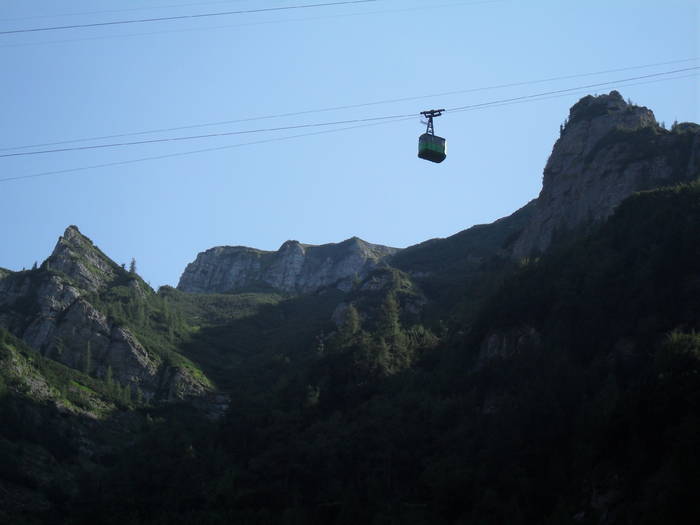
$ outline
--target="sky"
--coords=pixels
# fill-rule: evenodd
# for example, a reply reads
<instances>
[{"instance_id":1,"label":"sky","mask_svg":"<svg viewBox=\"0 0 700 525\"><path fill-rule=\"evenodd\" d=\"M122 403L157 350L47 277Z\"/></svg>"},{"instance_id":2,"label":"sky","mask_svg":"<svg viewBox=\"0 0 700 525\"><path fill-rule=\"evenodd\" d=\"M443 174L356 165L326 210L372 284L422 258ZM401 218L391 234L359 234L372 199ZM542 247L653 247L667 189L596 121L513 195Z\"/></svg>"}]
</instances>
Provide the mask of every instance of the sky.
<instances>
[{"instance_id":1,"label":"sky","mask_svg":"<svg viewBox=\"0 0 700 525\"><path fill-rule=\"evenodd\" d=\"M201 251L220 245L244 245L274 251L288 238L311 244L338 242L355 235L373 243L404 247L506 216L536 197L541 189L542 171L570 107L583 96L619 90L624 97L653 110L659 121L700 122L700 86L696 70L678 71L700 66L700 8L697 0L501 0L384 0L306 7L340 0L29 0L0 0L0 100L4 101L0 129L0 267L18 271L46 258L67 226L74 224L119 264L135 259L139 273L153 286L176 285L183 269ZM431 108L449 110L435 121L435 132L448 140L448 158L440 165L417 159L417 137L426 130L418 113ZM10 31L227 12L253 12L171 20L36 31ZM174 141L90 149L83 147L166 138ZM17 156L3 155L67 148L84 149ZM234 132L298 126L302 128L239 134ZM223 133L227 135L194 139L188 137Z\"/></svg>"}]
</instances>

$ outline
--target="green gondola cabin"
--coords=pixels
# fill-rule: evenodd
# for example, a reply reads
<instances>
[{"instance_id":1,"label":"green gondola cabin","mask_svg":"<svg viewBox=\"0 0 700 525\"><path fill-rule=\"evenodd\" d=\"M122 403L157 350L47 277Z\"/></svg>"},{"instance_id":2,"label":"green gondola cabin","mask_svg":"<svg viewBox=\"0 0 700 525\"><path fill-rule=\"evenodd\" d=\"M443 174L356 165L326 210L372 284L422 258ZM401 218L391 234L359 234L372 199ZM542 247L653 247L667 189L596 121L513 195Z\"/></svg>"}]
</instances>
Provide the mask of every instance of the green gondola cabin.
<instances>
[{"instance_id":1,"label":"green gondola cabin","mask_svg":"<svg viewBox=\"0 0 700 525\"><path fill-rule=\"evenodd\" d=\"M445 160L447 151L446 139L429 133L425 133L419 137L418 157L432 162L439 163Z\"/></svg>"},{"instance_id":2,"label":"green gondola cabin","mask_svg":"<svg viewBox=\"0 0 700 525\"><path fill-rule=\"evenodd\" d=\"M446 110L440 109L420 112L427 118L427 129L425 133L419 137L418 157L432 162L439 163L445 160L447 150L446 139L435 135L434 133L433 118L441 115Z\"/></svg>"}]
</instances>

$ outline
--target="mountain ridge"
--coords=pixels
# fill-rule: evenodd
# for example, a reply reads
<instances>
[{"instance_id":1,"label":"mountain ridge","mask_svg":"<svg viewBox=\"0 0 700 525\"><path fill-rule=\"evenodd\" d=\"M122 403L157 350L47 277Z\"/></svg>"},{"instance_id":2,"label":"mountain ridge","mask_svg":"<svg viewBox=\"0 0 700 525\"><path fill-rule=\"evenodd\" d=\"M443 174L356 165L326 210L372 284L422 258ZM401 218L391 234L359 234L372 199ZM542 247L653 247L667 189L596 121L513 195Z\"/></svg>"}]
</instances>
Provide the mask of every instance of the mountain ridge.
<instances>
[{"instance_id":1,"label":"mountain ridge","mask_svg":"<svg viewBox=\"0 0 700 525\"><path fill-rule=\"evenodd\" d=\"M253 289L272 289L288 293L308 293L324 286L334 284L348 291L354 278L361 277L395 253L400 249L368 243L357 237L352 237L341 242L318 245L305 244L295 240L285 241L276 252L241 246L218 246L199 253L194 261L185 268L177 287L181 291L203 293L218 293L242 291Z\"/></svg>"}]
</instances>

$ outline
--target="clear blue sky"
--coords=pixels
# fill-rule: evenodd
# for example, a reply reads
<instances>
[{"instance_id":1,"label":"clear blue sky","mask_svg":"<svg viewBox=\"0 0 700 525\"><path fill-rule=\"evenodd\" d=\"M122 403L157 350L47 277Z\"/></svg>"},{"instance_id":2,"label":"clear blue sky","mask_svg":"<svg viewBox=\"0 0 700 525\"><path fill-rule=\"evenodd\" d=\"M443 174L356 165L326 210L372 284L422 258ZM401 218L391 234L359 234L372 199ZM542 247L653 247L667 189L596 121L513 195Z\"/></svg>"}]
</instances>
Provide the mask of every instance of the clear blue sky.
<instances>
[{"instance_id":1,"label":"clear blue sky","mask_svg":"<svg viewBox=\"0 0 700 525\"><path fill-rule=\"evenodd\" d=\"M0 148L4 148L365 103L700 57L698 0L612 1L513 0L471 3L457 0L381 0L370 3L152 23L0 35L2 118L0 122ZM436 120L436 133L448 138L448 160L438 165L416 159L417 137L425 130L418 118L358 129L176 157L0 183L0 266L16 270L46 258L67 225L75 224L118 263L136 258L139 271L153 286L176 284L184 267L201 251L216 245L245 245L274 250L289 238L315 244L337 242L354 235L371 242L403 247L506 216L539 194L543 167L570 106L587 93L604 93L613 89L654 111L659 121L700 121L698 77L627 86L623 83L579 90L555 98L464 112L448 113ZM97 22L320 3L313 0L241 0L237 1L137 0L0 0L0 31ZM464 106L700 65L693 61L628 71L349 109L122 138L117 142L418 113L425 108ZM291 131L0 159L0 179L229 145L312 131Z\"/></svg>"}]
</instances>

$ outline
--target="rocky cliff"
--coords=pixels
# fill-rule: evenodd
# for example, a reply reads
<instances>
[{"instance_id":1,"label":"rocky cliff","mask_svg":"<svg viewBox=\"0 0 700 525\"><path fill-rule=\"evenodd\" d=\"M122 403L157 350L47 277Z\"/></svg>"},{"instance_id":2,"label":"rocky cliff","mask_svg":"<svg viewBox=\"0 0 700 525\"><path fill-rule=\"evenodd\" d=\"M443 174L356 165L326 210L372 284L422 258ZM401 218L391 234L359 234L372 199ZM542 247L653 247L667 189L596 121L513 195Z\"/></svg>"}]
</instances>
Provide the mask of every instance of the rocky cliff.
<instances>
[{"instance_id":1,"label":"rocky cliff","mask_svg":"<svg viewBox=\"0 0 700 525\"><path fill-rule=\"evenodd\" d=\"M311 292L323 286L335 284L343 290L349 289L355 276L361 277L388 257L396 253L397 249L368 243L358 238L354 237L340 243L317 246L302 244L297 241L287 241L275 252L258 250L239 246L224 246L212 248L199 254L194 262L187 266L178 284L178 289L186 292L205 293L220 293L259 289L270 289L291 293Z\"/></svg>"},{"instance_id":2,"label":"rocky cliff","mask_svg":"<svg viewBox=\"0 0 700 525\"><path fill-rule=\"evenodd\" d=\"M675 125L669 132L658 124L651 110L627 103L616 90L607 95L585 97L572 107L567 121L544 169L543 186L536 203L536 209L533 217L513 246L513 255L518 258L545 250L556 236L584 224L608 218L620 202L635 192L694 179L700 174L700 126L689 124Z\"/></svg>"},{"instance_id":3,"label":"rocky cliff","mask_svg":"<svg viewBox=\"0 0 700 525\"><path fill-rule=\"evenodd\" d=\"M104 311L106 293L119 289L119 297L145 312L148 297L156 295L137 275L131 274L112 261L74 226L69 226L59 240L51 256L37 269L20 272L4 272L0 276L0 325L6 328L44 355L72 368L87 372L93 377L112 380L135 391L141 392L146 399L156 398L165 399L184 398L203 394L207 388L206 382L196 378L185 369L166 361L161 353L145 346L125 323Z\"/></svg>"}]
</instances>

